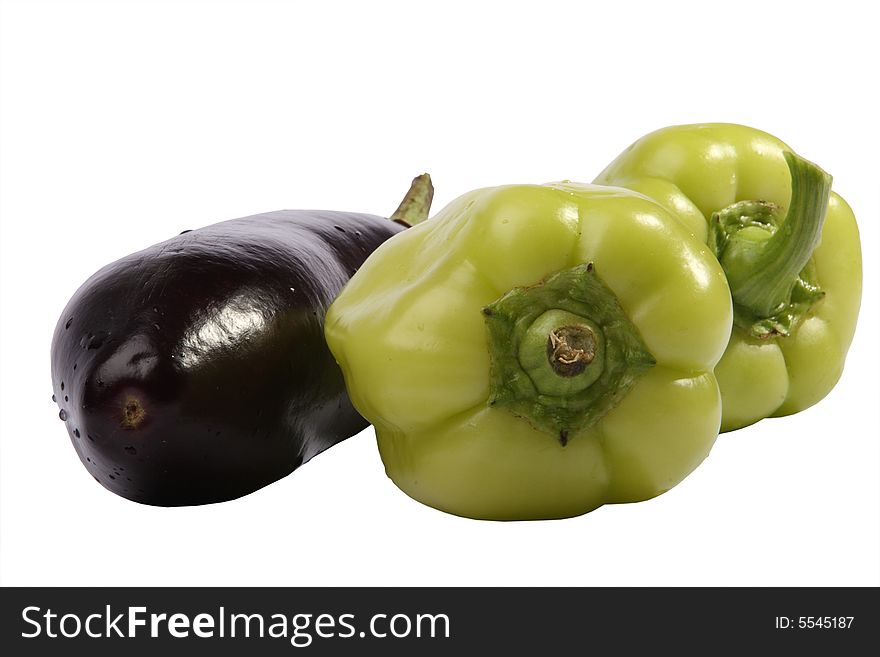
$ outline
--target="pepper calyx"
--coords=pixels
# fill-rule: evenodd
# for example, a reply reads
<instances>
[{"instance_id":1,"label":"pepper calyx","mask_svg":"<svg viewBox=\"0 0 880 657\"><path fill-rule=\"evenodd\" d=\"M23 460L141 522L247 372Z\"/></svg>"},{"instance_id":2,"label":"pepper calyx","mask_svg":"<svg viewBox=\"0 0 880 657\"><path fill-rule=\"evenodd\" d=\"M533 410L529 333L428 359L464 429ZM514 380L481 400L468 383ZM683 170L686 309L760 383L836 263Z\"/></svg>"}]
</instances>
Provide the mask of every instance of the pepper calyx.
<instances>
[{"instance_id":1,"label":"pepper calyx","mask_svg":"<svg viewBox=\"0 0 880 657\"><path fill-rule=\"evenodd\" d=\"M591 264L583 264L555 273L536 285L513 289L483 309L490 355L490 405L501 407L551 435L564 447L575 434L591 427L620 402L642 374L656 362L612 291L602 282Z\"/></svg>"}]
</instances>

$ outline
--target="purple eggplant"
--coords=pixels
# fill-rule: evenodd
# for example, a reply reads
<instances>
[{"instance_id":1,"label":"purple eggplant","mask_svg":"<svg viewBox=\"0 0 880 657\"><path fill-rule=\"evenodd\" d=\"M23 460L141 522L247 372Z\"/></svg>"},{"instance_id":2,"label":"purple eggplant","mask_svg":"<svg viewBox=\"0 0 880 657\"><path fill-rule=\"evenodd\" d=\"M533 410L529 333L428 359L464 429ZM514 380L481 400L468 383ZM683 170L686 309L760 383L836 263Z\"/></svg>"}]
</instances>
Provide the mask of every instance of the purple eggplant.
<instances>
[{"instance_id":1,"label":"purple eggplant","mask_svg":"<svg viewBox=\"0 0 880 657\"><path fill-rule=\"evenodd\" d=\"M348 399L341 373L323 339L324 312L348 280L373 250L408 224L427 216L433 190L426 174L417 178L393 219L344 212L283 210L236 219L189 231L109 264L90 277L72 297L58 321L51 348L53 395L76 452L90 474L108 490L136 502L165 506L195 505L235 499L282 478L319 453L368 426Z\"/></svg>"}]
</instances>

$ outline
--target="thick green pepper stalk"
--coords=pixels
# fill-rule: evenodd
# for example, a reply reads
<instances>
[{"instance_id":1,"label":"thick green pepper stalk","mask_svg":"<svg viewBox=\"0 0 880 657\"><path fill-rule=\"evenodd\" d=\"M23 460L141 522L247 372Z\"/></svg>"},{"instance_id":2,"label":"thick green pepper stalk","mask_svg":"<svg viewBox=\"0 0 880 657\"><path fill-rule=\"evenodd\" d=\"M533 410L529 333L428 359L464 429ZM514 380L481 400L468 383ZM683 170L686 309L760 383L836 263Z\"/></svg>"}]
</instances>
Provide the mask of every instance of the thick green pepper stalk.
<instances>
[{"instance_id":1,"label":"thick green pepper stalk","mask_svg":"<svg viewBox=\"0 0 880 657\"><path fill-rule=\"evenodd\" d=\"M820 401L838 381L855 328L861 298L861 257L858 231L853 213L844 200L830 190L831 178L815 165L795 155L787 145L765 133L739 125L708 124L671 127L645 136L625 151L600 174L595 182L629 188L653 198L676 215L693 236L708 243L726 272L734 303L735 327L727 349L716 369L723 401L722 431L733 430L767 417L794 414Z\"/></svg>"},{"instance_id":2,"label":"thick green pepper stalk","mask_svg":"<svg viewBox=\"0 0 880 657\"><path fill-rule=\"evenodd\" d=\"M820 238L831 189L831 177L816 166L786 150L783 154L791 172L792 192L788 211L783 219L778 207L763 201L740 201L713 214L709 228L709 243L727 276L736 310L736 324L756 338L766 339L775 335L788 336L809 310L813 303L825 296L820 287L809 280L813 277L807 267Z\"/></svg>"}]
</instances>

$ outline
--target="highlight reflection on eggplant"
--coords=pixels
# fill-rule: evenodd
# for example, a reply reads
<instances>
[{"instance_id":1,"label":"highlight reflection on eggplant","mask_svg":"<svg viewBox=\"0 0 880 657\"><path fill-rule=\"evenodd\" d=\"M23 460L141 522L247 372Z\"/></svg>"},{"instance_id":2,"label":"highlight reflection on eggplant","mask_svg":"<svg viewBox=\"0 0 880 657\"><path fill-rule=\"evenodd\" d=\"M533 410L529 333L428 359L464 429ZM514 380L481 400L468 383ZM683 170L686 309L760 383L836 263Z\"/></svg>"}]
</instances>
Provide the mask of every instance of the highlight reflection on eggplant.
<instances>
[{"instance_id":1,"label":"highlight reflection on eggplant","mask_svg":"<svg viewBox=\"0 0 880 657\"><path fill-rule=\"evenodd\" d=\"M347 281L376 247L412 222L427 216L433 191L427 174L417 178L392 220L372 215L325 211L278 211L232 220L190 231L109 264L86 281L72 297L57 324L51 348L53 395L81 461L96 480L112 492L141 503L174 506L219 502L245 495L287 475L310 458L368 426L348 400L342 375L323 339L324 312Z\"/></svg>"}]
</instances>

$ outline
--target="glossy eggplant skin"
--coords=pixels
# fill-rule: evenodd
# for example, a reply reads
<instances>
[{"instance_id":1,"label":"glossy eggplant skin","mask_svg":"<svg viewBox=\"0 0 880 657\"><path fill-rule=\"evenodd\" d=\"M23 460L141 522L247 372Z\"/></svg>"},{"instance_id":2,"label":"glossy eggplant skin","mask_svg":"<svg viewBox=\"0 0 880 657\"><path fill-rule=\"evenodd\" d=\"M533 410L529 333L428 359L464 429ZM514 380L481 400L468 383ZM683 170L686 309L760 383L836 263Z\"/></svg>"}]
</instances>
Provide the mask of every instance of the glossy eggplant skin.
<instances>
[{"instance_id":1,"label":"glossy eggplant skin","mask_svg":"<svg viewBox=\"0 0 880 657\"><path fill-rule=\"evenodd\" d=\"M51 348L53 392L74 447L89 473L111 492L141 503L164 506L196 505L235 499L282 478L315 455L368 426L348 400L341 373L323 339L323 320L326 309L369 253L404 226L379 216L336 212L284 210L228 221L184 233L106 266L88 279L72 297L57 324Z\"/></svg>"}]
</instances>

